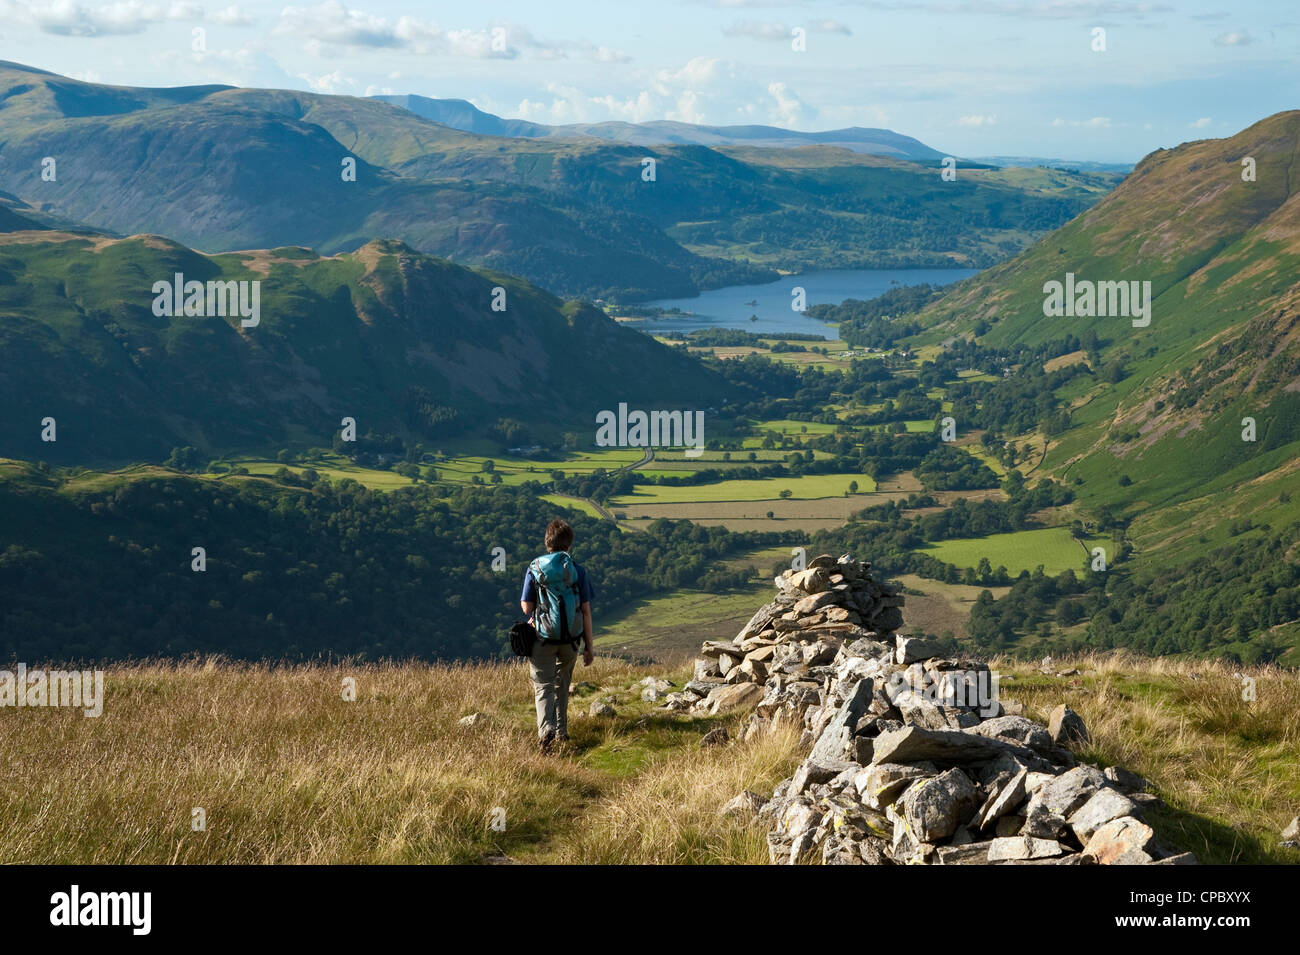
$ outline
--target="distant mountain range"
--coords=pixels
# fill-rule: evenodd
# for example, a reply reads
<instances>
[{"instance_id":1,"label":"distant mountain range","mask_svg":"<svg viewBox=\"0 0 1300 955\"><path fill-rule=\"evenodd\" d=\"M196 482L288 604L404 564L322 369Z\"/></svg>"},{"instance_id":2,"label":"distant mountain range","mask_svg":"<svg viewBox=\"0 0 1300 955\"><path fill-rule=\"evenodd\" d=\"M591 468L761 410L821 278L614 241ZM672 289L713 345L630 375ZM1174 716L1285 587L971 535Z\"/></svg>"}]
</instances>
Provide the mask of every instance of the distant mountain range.
<instances>
[{"instance_id":1,"label":"distant mountain range","mask_svg":"<svg viewBox=\"0 0 1300 955\"><path fill-rule=\"evenodd\" d=\"M644 146L670 145L751 146L786 149L809 145L836 146L860 153L923 161L941 160L947 154L934 149L913 138L885 129L855 127L821 132L802 132L764 125L711 126L669 121L631 123L614 121L566 124L551 126L523 120L505 119L483 111L462 99L440 99L408 94L373 97L411 111L422 117L456 129L492 136L570 139L584 137Z\"/></svg>"},{"instance_id":2,"label":"distant mountain range","mask_svg":"<svg viewBox=\"0 0 1300 955\"><path fill-rule=\"evenodd\" d=\"M943 182L933 165L820 144L791 149L737 145L636 145L593 138L502 138L445 126L378 99L216 86L145 89L86 83L16 64L0 62L0 186L44 216L117 234L157 233L210 252L303 245L324 254L353 250L377 237L398 239L420 250L464 264L508 271L560 295L628 301L694 294L698 289L774 279L779 272L838 267L987 266L1025 247L1032 238L1066 222L1114 187L1115 175L965 168L956 182ZM344 174L355 163L355 182Z\"/></svg>"},{"instance_id":3,"label":"distant mountain range","mask_svg":"<svg viewBox=\"0 0 1300 955\"><path fill-rule=\"evenodd\" d=\"M1111 163L1091 161L1019 156L987 156L983 157L974 157L975 161L1001 167L1030 167L1039 166L1056 169L1092 172L1128 174L1134 167L1134 163Z\"/></svg>"}]
</instances>

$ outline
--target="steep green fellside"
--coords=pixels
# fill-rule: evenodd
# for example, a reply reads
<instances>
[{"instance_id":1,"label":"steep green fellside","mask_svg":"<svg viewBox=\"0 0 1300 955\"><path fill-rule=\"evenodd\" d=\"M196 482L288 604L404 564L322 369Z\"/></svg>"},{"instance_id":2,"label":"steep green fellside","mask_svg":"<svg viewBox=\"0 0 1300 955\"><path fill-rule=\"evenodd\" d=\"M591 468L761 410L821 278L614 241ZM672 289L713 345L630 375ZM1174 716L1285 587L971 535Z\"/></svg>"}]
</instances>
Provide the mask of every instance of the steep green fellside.
<instances>
[{"instance_id":1,"label":"steep green fellside","mask_svg":"<svg viewBox=\"0 0 1300 955\"><path fill-rule=\"evenodd\" d=\"M1300 110L1274 115L1230 138L1194 142L1148 155L1116 191L1024 253L961 284L920 316L927 329L915 340L932 344L972 336L991 347L1041 343L1095 332L1100 341L1093 374L1075 378L1057 394L1071 410L1070 427L1054 438L1040 471L1072 483L1084 510L1094 512L1108 504L1128 517L1138 570L1192 560L1208 546L1221 545L1244 526L1284 528L1300 514L1300 295L1300 172L1296 168ZM1044 317L1044 282L1063 281L1069 271L1079 280L1151 281L1153 299L1150 326L1137 329L1127 317ZM1243 441L1243 418L1255 420L1256 441ZM1257 180L1243 181L1243 160L1254 159ZM1108 383L1101 371L1121 365L1123 380Z\"/></svg>"},{"instance_id":2,"label":"steep green fellside","mask_svg":"<svg viewBox=\"0 0 1300 955\"><path fill-rule=\"evenodd\" d=\"M207 450L268 447L303 441L327 445L344 415L356 418L358 431L429 436L419 431L421 408L454 407L465 421L484 425L502 414L537 422L536 394L562 394L560 406L540 421L589 422L613 400L661 408L667 395L683 407L710 407L726 398L728 387L688 356L616 324L591 306L565 302L514 277L466 269L389 241L370 242L355 252L326 258L296 247L208 256L156 235L116 239L48 231L0 233L0 373L0 456L65 463L159 460L172 446L191 445ZM239 317L155 317L153 283L171 280L176 272L191 280L260 280L260 325L243 329ZM40 421L50 415L58 424L57 442L40 441ZM493 288L505 289L506 311L492 311Z\"/></svg>"}]
</instances>

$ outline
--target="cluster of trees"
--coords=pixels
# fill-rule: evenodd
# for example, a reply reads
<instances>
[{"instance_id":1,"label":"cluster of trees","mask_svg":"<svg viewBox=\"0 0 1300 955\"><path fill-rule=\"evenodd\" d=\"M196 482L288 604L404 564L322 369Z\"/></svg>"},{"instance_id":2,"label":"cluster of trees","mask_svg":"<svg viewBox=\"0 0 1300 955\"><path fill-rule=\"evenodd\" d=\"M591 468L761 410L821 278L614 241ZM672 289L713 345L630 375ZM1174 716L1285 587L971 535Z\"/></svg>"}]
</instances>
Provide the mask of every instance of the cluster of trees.
<instances>
[{"instance_id":1,"label":"cluster of trees","mask_svg":"<svg viewBox=\"0 0 1300 955\"><path fill-rule=\"evenodd\" d=\"M1160 569L1148 579L1140 580L1120 574L1107 590L1104 609L1090 621L1087 633L1088 645L1101 648L1123 646L1158 655L1181 653L1223 656L1246 664L1271 660L1284 649L1260 638L1269 628L1300 619L1300 567L1291 554L1300 533L1300 522L1279 530L1263 527L1179 565Z\"/></svg>"},{"instance_id":2,"label":"cluster of trees","mask_svg":"<svg viewBox=\"0 0 1300 955\"><path fill-rule=\"evenodd\" d=\"M966 452L947 444L943 444L929 453L914 469L915 475L928 490L966 490L996 488L999 483L997 475L982 461Z\"/></svg>"},{"instance_id":3,"label":"cluster of trees","mask_svg":"<svg viewBox=\"0 0 1300 955\"><path fill-rule=\"evenodd\" d=\"M1033 513L1048 507L1062 506L1073 500L1073 493L1068 487L1046 479L1033 488L1027 488L1017 475L1002 483L1010 498L1004 500L969 501L959 497L947 509L907 518L904 511L935 507L939 503L929 494L912 494L904 501L887 502L864 509L855 515L858 520L871 521L896 529L912 528L926 541L979 537L1030 529L1041 526L1030 517Z\"/></svg>"},{"instance_id":4,"label":"cluster of trees","mask_svg":"<svg viewBox=\"0 0 1300 955\"><path fill-rule=\"evenodd\" d=\"M515 419L509 418L500 418L487 428L487 436L506 448L530 445L534 443L534 435L528 425Z\"/></svg>"},{"instance_id":5,"label":"cluster of trees","mask_svg":"<svg viewBox=\"0 0 1300 955\"><path fill-rule=\"evenodd\" d=\"M1040 428L1050 435L1059 434L1070 426L1069 414L1054 392L1077 377L1094 374L1087 364L1076 363L1049 373L1042 366L1053 358L1079 351L1099 350L1095 332L1090 331L1081 339L1073 335L1034 346L1017 345L1007 349L988 348L965 340L955 342L933 361L923 363L918 379L930 388L944 385L953 404L953 415L966 427L983 428L1000 441L1002 435L1027 433ZM993 382L958 379L958 372L967 369L979 370L999 379ZM1004 377L1004 371L1016 368L1015 375Z\"/></svg>"},{"instance_id":6,"label":"cluster of trees","mask_svg":"<svg viewBox=\"0 0 1300 955\"><path fill-rule=\"evenodd\" d=\"M426 387L412 384L403 391L401 409L405 424L414 431L432 439L444 438L463 431L467 424L458 408L438 402Z\"/></svg>"},{"instance_id":7,"label":"cluster of trees","mask_svg":"<svg viewBox=\"0 0 1300 955\"><path fill-rule=\"evenodd\" d=\"M1090 573L1087 580L1082 580L1070 569L1055 577L1044 574L1041 566L1032 573L1022 572L1012 584L1011 589L1004 597L995 600L989 590L981 591L972 608L967 630L975 643L983 649L994 652L1012 649L1021 636L1036 629L1044 636L1050 633L1052 619L1063 626L1072 625L1087 615L1097 612L1100 603L1104 602L1104 593L1100 575Z\"/></svg>"},{"instance_id":8,"label":"cluster of trees","mask_svg":"<svg viewBox=\"0 0 1300 955\"><path fill-rule=\"evenodd\" d=\"M912 390L893 390L897 397L887 397L879 392L883 389L876 389L879 396L884 398L881 408L874 411L855 411L850 418L853 424L863 426L894 424L905 430L904 420L928 419L937 417L941 414L942 403L921 393L912 385Z\"/></svg>"},{"instance_id":9,"label":"cluster of trees","mask_svg":"<svg viewBox=\"0 0 1300 955\"><path fill-rule=\"evenodd\" d=\"M216 483L171 476L126 481L113 488L72 496L44 487L0 484L0 512L12 515L0 555L0 656L25 662L99 660L214 652L245 659L305 659L328 654L437 660L495 656L503 652L507 628L518 616L517 600L526 562L543 550L542 529L558 510L529 488L461 489L445 497L440 489L416 486L378 494L351 480L298 479L310 489L250 479ZM683 586L722 589L742 584L747 574L718 566L734 549L776 542L776 535L744 535L672 521L654 521L643 534L622 534L610 523L570 513L577 536L573 554L590 572L602 612L655 592ZM494 547L504 549L505 572L493 570ZM203 548L204 570L195 570L195 548Z\"/></svg>"},{"instance_id":10,"label":"cluster of trees","mask_svg":"<svg viewBox=\"0 0 1300 955\"><path fill-rule=\"evenodd\" d=\"M996 599L986 590L973 605L968 629L977 644L991 651L1013 650L1021 639L1033 633L1040 637L1034 651L1073 652L1089 649L1128 648L1153 655L1184 654L1221 657L1244 663L1270 662L1288 648L1264 636L1270 628L1300 619L1300 567L1286 556L1300 533L1300 523L1279 532L1268 529L1142 578L1118 569L1103 573L1067 571L1056 577L1022 573L1003 597ZM1059 631L1085 621L1087 626L1067 636Z\"/></svg>"},{"instance_id":11,"label":"cluster of trees","mask_svg":"<svg viewBox=\"0 0 1300 955\"><path fill-rule=\"evenodd\" d=\"M739 329L714 328L695 329L687 333L679 332L666 333L662 336L668 339L686 341L690 346L703 347L766 347L765 339L770 340L773 336L759 334ZM785 341L795 341L825 343L827 337L808 333L790 333L782 332L779 337Z\"/></svg>"},{"instance_id":12,"label":"cluster of trees","mask_svg":"<svg viewBox=\"0 0 1300 955\"><path fill-rule=\"evenodd\" d=\"M809 315L823 321L840 323L839 329L840 337L852 346L888 349L894 348L898 340L914 335L921 330L919 323L904 317L916 314L942 294L941 288L926 283L890 289L877 298L865 301L848 299L838 305L822 304L811 306L808 310Z\"/></svg>"}]
</instances>

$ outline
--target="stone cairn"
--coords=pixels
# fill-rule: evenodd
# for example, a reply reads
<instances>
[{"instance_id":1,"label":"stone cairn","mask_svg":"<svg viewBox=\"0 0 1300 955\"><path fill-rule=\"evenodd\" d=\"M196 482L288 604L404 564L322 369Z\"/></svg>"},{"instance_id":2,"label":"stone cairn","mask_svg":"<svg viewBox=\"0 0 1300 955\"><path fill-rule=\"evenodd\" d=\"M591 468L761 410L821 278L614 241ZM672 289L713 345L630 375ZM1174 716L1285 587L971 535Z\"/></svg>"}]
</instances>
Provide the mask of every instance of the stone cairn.
<instances>
[{"instance_id":1,"label":"stone cairn","mask_svg":"<svg viewBox=\"0 0 1300 955\"><path fill-rule=\"evenodd\" d=\"M1140 815L1159 798L1146 792L1146 782L1127 770L1078 764L1067 746L1088 740L1083 720L1062 704L1046 726L1023 717L1019 704L997 702L997 678L983 662L941 658L924 639L901 637L903 597L871 576L869 562L820 555L801 571L786 570L776 581L778 597L758 611L731 642L705 641L691 681L679 692L666 695L668 709L713 714L754 706L738 737L749 740L782 725L800 727L808 756L792 777L780 783L770 799L747 791L722 808L725 813L751 813L767 827L771 862L796 863L820 858L827 864L1194 864L1191 853L1174 854L1161 847Z\"/></svg>"}]
</instances>

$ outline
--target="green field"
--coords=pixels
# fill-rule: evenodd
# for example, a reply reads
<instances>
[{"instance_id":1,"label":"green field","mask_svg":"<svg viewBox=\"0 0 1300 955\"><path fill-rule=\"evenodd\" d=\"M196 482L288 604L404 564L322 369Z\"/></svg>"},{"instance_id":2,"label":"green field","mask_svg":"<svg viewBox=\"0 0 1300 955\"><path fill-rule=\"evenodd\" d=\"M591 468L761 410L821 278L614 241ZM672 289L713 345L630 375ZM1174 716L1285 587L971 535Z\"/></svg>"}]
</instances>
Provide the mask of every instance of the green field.
<instances>
[{"instance_id":1,"label":"green field","mask_svg":"<svg viewBox=\"0 0 1300 955\"><path fill-rule=\"evenodd\" d=\"M561 507L577 510L592 517L602 518L600 512L590 503L584 500L563 495L551 494L541 495L542 499Z\"/></svg>"},{"instance_id":2,"label":"green field","mask_svg":"<svg viewBox=\"0 0 1300 955\"><path fill-rule=\"evenodd\" d=\"M755 430L759 432L773 431L785 434L830 434L835 432L837 426L833 424L782 419L759 422L755 425Z\"/></svg>"},{"instance_id":3,"label":"green field","mask_svg":"<svg viewBox=\"0 0 1300 955\"><path fill-rule=\"evenodd\" d=\"M1024 569L1031 572L1041 564L1046 574L1055 575L1069 569L1082 573L1086 556L1083 546L1072 538L1068 527L1054 527L992 535L981 538L947 540L926 546L924 552L958 567L977 567L981 558L987 558L993 569L1003 565L1013 576ZM1108 560L1113 560L1113 545L1109 540L1103 538L1088 540L1087 547L1101 546L1107 549Z\"/></svg>"},{"instance_id":4,"label":"green field","mask_svg":"<svg viewBox=\"0 0 1300 955\"><path fill-rule=\"evenodd\" d=\"M690 465L691 467L740 466L753 466L765 463L784 462L791 452L786 450L754 450L755 456L754 462L747 459L751 449L726 451L716 450L706 450L696 456L687 458L681 449L656 449L654 461L658 464L674 467ZM823 460L832 456L828 453L823 451L813 451L816 460ZM730 461L724 460L723 454L730 454Z\"/></svg>"},{"instance_id":5,"label":"green field","mask_svg":"<svg viewBox=\"0 0 1300 955\"><path fill-rule=\"evenodd\" d=\"M850 483L856 480L860 493L870 493L877 489L874 480L866 474L832 474L730 481L714 484L686 486L638 486L634 494L613 498L612 505L697 502L704 501L753 501L778 499L782 490L791 490L791 499L802 500L843 496Z\"/></svg>"},{"instance_id":6,"label":"green field","mask_svg":"<svg viewBox=\"0 0 1300 955\"><path fill-rule=\"evenodd\" d=\"M495 473L501 475L503 485L518 486L533 481L550 484L554 470L563 471L566 475L590 473L601 468L612 471L640 461L644 454L639 450L611 449L607 451L575 452L564 460L535 460L502 456L468 455L453 456L441 461L420 463L421 476L431 465L438 473L438 483L469 485L477 475L484 484L490 483L492 474L483 470L484 462L492 460ZM263 458L237 455L223 459L229 466L246 468L251 475L270 477L282 466L297 471L312 468L332 481L352 479L374 490L388 490L411 485L411 479L386 469L360 467L341 454L327 452L317 455L309 454L289 464ZM213 472L207 477L222 477Z\"/></svg>"},{"instance_id":7,"label":"green field","mask_svg":"<svg viewBox=\"0 0 1300 955\"><path fill-rule=\"evenodd\" d=\"M390 490L411 485L410 479L390 471L360 467L337 455L328 454L321 457L322 463L302 463L284 464L271 460L248 457L232 457L224 460L229 466L246 468L251 476L270 477L283 466L297 472L309 467L333 481L351 479L373 490ZM238 477L221 474L209 473L203 477L231 480Z\"/></svg>"},{"instance_id":8,"label":"green field","mask_svg":"<svg viewBox=\"0 0 1300 955\"><path fill-rule=\"evenodd\" d=\"M635 474L639 477L643 477L648 479L664 477L671 478L679 478L688 477L694 472L689 469L636 469Z\"/></svg>"},{"instance_id":9,"label":"green field","mask_svg":"<svg viewBox=\"0 0 1300 955\"><path fill-rule=\"evenodd\" d=\"M959 445L965 451L982 462L1000 478L1004 478L1007 473L1006 468L1000 461L978 444Z\"/></svg>"}]
</instances>

